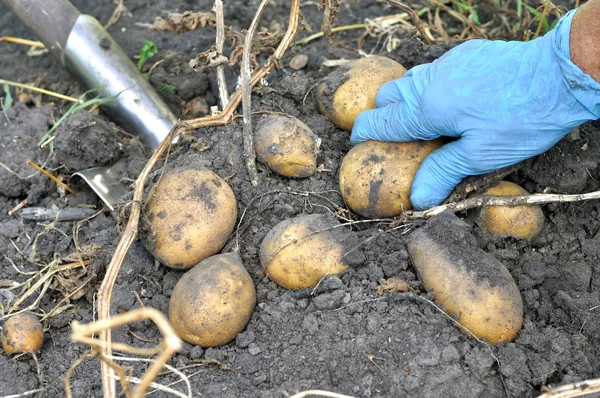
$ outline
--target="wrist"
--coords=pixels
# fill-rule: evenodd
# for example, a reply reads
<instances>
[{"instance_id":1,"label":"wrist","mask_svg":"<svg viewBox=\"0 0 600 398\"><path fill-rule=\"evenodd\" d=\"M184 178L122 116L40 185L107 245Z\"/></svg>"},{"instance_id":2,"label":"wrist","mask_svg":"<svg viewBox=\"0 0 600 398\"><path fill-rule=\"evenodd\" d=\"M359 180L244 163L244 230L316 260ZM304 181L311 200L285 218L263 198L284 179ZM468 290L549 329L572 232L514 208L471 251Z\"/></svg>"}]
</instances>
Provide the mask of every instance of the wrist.
<instances>
[{"instance_id":1,"label":"wrist","mask_svg":"<svg viewBox=\"0 0 600 398\"><path fill-rule=\"evenodd\" d=\"M581 70L592 77L595 81L600 82L600 25L596 22L600 20L600 1L590 1L578 9L573 18L570 33L570 53L572 62L579 66Z\"/></svg>"},{"instance_id":2,"label":"wrist","mask_svg":"<svg viewBox=\"0 0 600 398\"><path fill-rule=\"evenodd\" d=\"M587 65L591 65L589 56L591 49L587 49L589 55L585 56L588 61L584 62L582 67L580 47L581 43L578 36L581 32L579 27L575 26L575 36L573 26L576 22L575 18L578 15L582 8L569 12L559 21L555 29L547 35L551 43L557 61L562 73L564 82L569 92L590 114L588 120L600 118L600 82L584 69ZM596 61L597 65L600 65L600 52ZM600 42L596 47L600 47ZM580 19L578 23L582 23Z\"/></svg>"}]
</instances>

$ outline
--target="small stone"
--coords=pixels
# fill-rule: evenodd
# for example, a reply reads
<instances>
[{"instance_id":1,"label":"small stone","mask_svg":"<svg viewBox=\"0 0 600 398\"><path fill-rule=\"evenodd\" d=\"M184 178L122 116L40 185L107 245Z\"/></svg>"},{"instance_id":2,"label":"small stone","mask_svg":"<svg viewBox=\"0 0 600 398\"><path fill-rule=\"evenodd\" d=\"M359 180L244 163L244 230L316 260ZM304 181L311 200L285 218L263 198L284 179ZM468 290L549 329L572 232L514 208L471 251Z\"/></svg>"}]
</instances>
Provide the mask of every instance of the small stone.
<instances>
[{"instance_id":1,"label":"small stone","mask_svg":"<svg viewBox=\"0 0 600 398\"><path fill-rule=\"evenodd\" d=\"M240 348L246 348L252 343L255 341L255 333L252 331L247 331L241 333L237 335L236 340L236 345Z\"/></svg>"},{"instance_id":2,"label":"small stone","mask_svg":"<svg viewBox=\"0 0 600 398\"><path fill-rule=\"evenodd\" d=\"M189 357L192 359L200 359L204 353L204 349L202 347L198 346L194 346L190 351L189 353Z\"/></svg>"},{"instance_id":3,"label":"small stone","mask_svg":"<svg viewBox=\"0 0 600 398\"><path fill-rule=\"evenodd\" d=\"M249 348L248 352L252 355L257 355L261 353L262 351L262 350L256 343L252 343L249 346Z\"/></svg>"},{"instance_id":4,"label":"small stone","mask_svg":"<svg viewBox=\"0 0 600 398\"><path fill-rule=\"evenodd\" d=\"M330 293L327 293L317 296L313 301L317 309L322 310L330 310L335 309L340 307L344 298L347 294L342 290L337 290Z\"/></svg>"},{"instance_id":5,"label":"small stone","mask_svg":"<svg viewBox=\"0 0 600 398\"><path fill-rule=\"evenodd\" d=\"M289 65L291 69L298 70L303 69L308 63L309 59L307 55L303 54L298 54L291 59Z\"/></svg>"},{"instance_id":6,"label":"small stone","mask_svg":"<svg viewBox=\"0 0 600 398\"><path fill-rule=\"evenodd\" d=\"M12 238L10 239L16 238L18 237L20 230L20 225L18 220L10 220L0 224L0 234L6 237L7 238Z\"/></svg>"},{"instance_id":7,"label":"small stone","mask_svg":"<svg viewBox=\"0 0 600 398\"><path fill-rule=\"evenodd\" d=\"M310 314L304 318L302 325L304 329L308 331L308 333L314 334L318 331L319 327L317 318L314 315Z\"/></svg>"},{"instance_id":8,"label":"small stone","mask_svg":"<svg viewBox=\"0 0 600 398\"><path fill-rule=\"evenodd\" d=\"M456 361L460 359L460 354L456 348L452 345L449 345L444 348L442 352L441 357L444 362L452 362Z\"/></svg>"},{"instance_id":9,"label":"small stone","mask_svg":"<svg viewBox=\"0 0 600 398\"><path fill-rule=\"evenodd\" d=\"M252 382L255 386L263 383L263 382L267 381L267 375L264 373L262 373L260 374L254 378Z\"/></svg>"},{"instance_id":10,"label":"small stone","mask_svg":"<svg viewBox=\"0 0 600 398\"><path fill-rule=\"evenodd\" d=\"M253 356L249 354L244 352L237 357L236 362L236 366L242 374L252 374L257 372L259 368L258 360Z\"/></svg>"}]
</instances>

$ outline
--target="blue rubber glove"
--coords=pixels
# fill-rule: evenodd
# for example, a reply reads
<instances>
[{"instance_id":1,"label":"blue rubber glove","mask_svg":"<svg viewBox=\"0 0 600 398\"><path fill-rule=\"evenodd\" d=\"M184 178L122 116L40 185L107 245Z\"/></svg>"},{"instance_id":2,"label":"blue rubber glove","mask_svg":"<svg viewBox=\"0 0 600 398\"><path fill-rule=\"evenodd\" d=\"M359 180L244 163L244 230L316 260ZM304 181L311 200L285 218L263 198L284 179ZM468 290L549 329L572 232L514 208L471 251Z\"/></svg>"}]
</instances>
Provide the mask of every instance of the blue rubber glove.
<instances>
[{"instance_id":1,"label":"blue rubber glove","mask_svg":"<svg viewBox=\"0 0 600 398\"><path fill-rule=\"evenodd\" d=\"M442 136L459 138L433 152L422 163L412 184L410 198L415 209L425 209L441 203L465 176L483 174L508 166L546 151L575 127L587 121L600 118L600 84L570 61L569 38L574 9L563 17L554 29L543 37L529 42L511 42L480 40L472 40L456 47L434 62L414 67L401 78L385 84L379 91L376 98L376 109L362 112L356 119L350 140L353 145L366 140L401 142L415 140L430 140Z\"/></svg>"}]
</instances>

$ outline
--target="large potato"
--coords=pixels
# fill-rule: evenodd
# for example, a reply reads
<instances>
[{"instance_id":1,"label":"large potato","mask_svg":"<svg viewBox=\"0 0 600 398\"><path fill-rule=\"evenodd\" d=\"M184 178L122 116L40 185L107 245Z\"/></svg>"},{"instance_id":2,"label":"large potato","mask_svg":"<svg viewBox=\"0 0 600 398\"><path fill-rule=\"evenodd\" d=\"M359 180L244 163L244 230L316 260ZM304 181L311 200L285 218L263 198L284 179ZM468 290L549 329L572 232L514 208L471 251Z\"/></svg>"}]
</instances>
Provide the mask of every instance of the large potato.
<instances>
[{"instance_id":1,"label":"large potato","mask_svg":"<svg viewBox=\"0 0 600 398\"><path fill-rule=\"evenodd\" d=\"M32 314L27 312L23 312L9 318L5 323L0 334L0 338L4 351L8 354L31 352L38 352L42 348L43 342L43 334L42 325L38 319Z\"/></svg>"},{"instance_id":2,"label":"large potato","mask_svg":"<svg viewBox=\"0 0 600 398\"><path fill-rule=\"evenodd\" d=\"M391 143L375 141L365 141L352 148L344 158L339 171L339 181L341 194L345 202L351 210L367 218L394 217L411 208L409 193L413 178L420 164L427 155L442 145L441 139L431 141L417 141L402 143Z\"/></svg>"},{"instance_id":3,"label":"large potato","mask_svg":"<svg viewBox=\"0 0 600 398\"><path fill-rule=\"evenodd\" d=\"M486 339L493 344L514 339L522 326L523 309L521 296L516 284L507 269L492 255L474 247L474 239L463 227L464 223L453 215L444 213L431 221L424 227L409 235L407 245L412 263L422 283L427 290L433 290L434 298L439 301L449 314L479 339Z\"/></svg>"},{"instance_id":4,"label":"large potato","mask_svg":"<svg viewBox=\"0 0 600 398\"><path fill-rule=\"evenodd\" d=\"M544 216L542 210L538 205L518 205L516 206L486 206L482 208L478 217L477 222L479 226L491 233L502 236L509 236L527 239L531 239L539 234L543 227L544 223ZM484 193L494 196L520 196L529 194L526 190L516 184L506 181L502 181Z\"/></svg>"},{"instance_id":5,"label":"large potato","mask_svg":"<svg viewBox=\"0 0 600 398\"><path fill-rule=\"evenodd\" d=\"M243 330L251 318L256 302L255 288L252 279L244 267L238 253L231 252L226 254L216 255L204 260L183 275L174 288L170 301L169 312L169 319L180 338L186 342L204 347L213 347L229 343Z\"/></svg>"},{"instance_id":6,"label":"large potato","mask_svg":"<svg viewBox=\"0 0 600 398\"><path fill-rule=\"evenodd\" d=\"M187 269L222 249L233 230L237 215L237 206L234 193L227 183L212 171L202 168L179 168L171 171L163 176L150 192L144 206L141 225L142 239L147 249L163 264L176 269Z\"/></svg>"},{"instance_id":7,"label":"large potato","mask_svg":"<svg viewBox=\"0 0 600 398\"><path fill-rule=\"evenodd\" d=\"M317 285L322 278L328 275L337 274L347 269L352 261L352 257L344 255L355 249L357 241L355 234L341 225L333 215L314 214L301 216L283 221L278 224L265 236L260 249L260 259L262 266L269 278L282 287L293 290L299 290Z\"/></svg>"},{"instance_id":8,"label":"large potato","mask_svg":"<svg viewBox=\"0 0 600 398\"><path fill-rule=\"evenodd\" d=\"M309 127L299 120L286 114L268 114L261 117L258 121L254 138L254 144L258 160L266 164L270 169L283 176L300 178L312 176L315 172L317 165L317 155L321 141L319 137L312 132Z\"/></svg>"},{"instance_id":9,"label":"large potato","mask_svg":"<svg viewBox=\"0 0 600 398\"><path fill-rule=\"evenodd\" d=\"M375 108L375 98L380 87L387 82L402 77L406 71L402 65L388 58L381 56L372 56L359 59L338 68L321 81L317 87L317 100L320 111L331 119L334 124L343 129L350 131L358 114L362 111Z\"/></svg>"}]
</instances>

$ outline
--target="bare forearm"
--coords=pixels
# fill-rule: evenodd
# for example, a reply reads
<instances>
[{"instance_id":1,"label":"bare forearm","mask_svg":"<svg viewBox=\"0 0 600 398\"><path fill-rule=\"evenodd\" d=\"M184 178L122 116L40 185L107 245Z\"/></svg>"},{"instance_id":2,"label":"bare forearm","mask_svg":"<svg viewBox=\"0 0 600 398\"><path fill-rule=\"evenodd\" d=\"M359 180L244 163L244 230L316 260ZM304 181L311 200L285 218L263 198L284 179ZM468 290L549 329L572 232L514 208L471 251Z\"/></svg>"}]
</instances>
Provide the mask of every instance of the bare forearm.
<instances>
[{"instance_id":1,"label":"bare forearm","mask_svg":"<svg viewBox=\"0 0 600 398\"><path fill-rule=\"evenodd\" d=\"M579 10L574 16L571 29L570 42L571 59L577 65L586 73L593 77L596 81L600 82L600 0L591 0L579 9Z\"/></svg>"}]
</instances>

